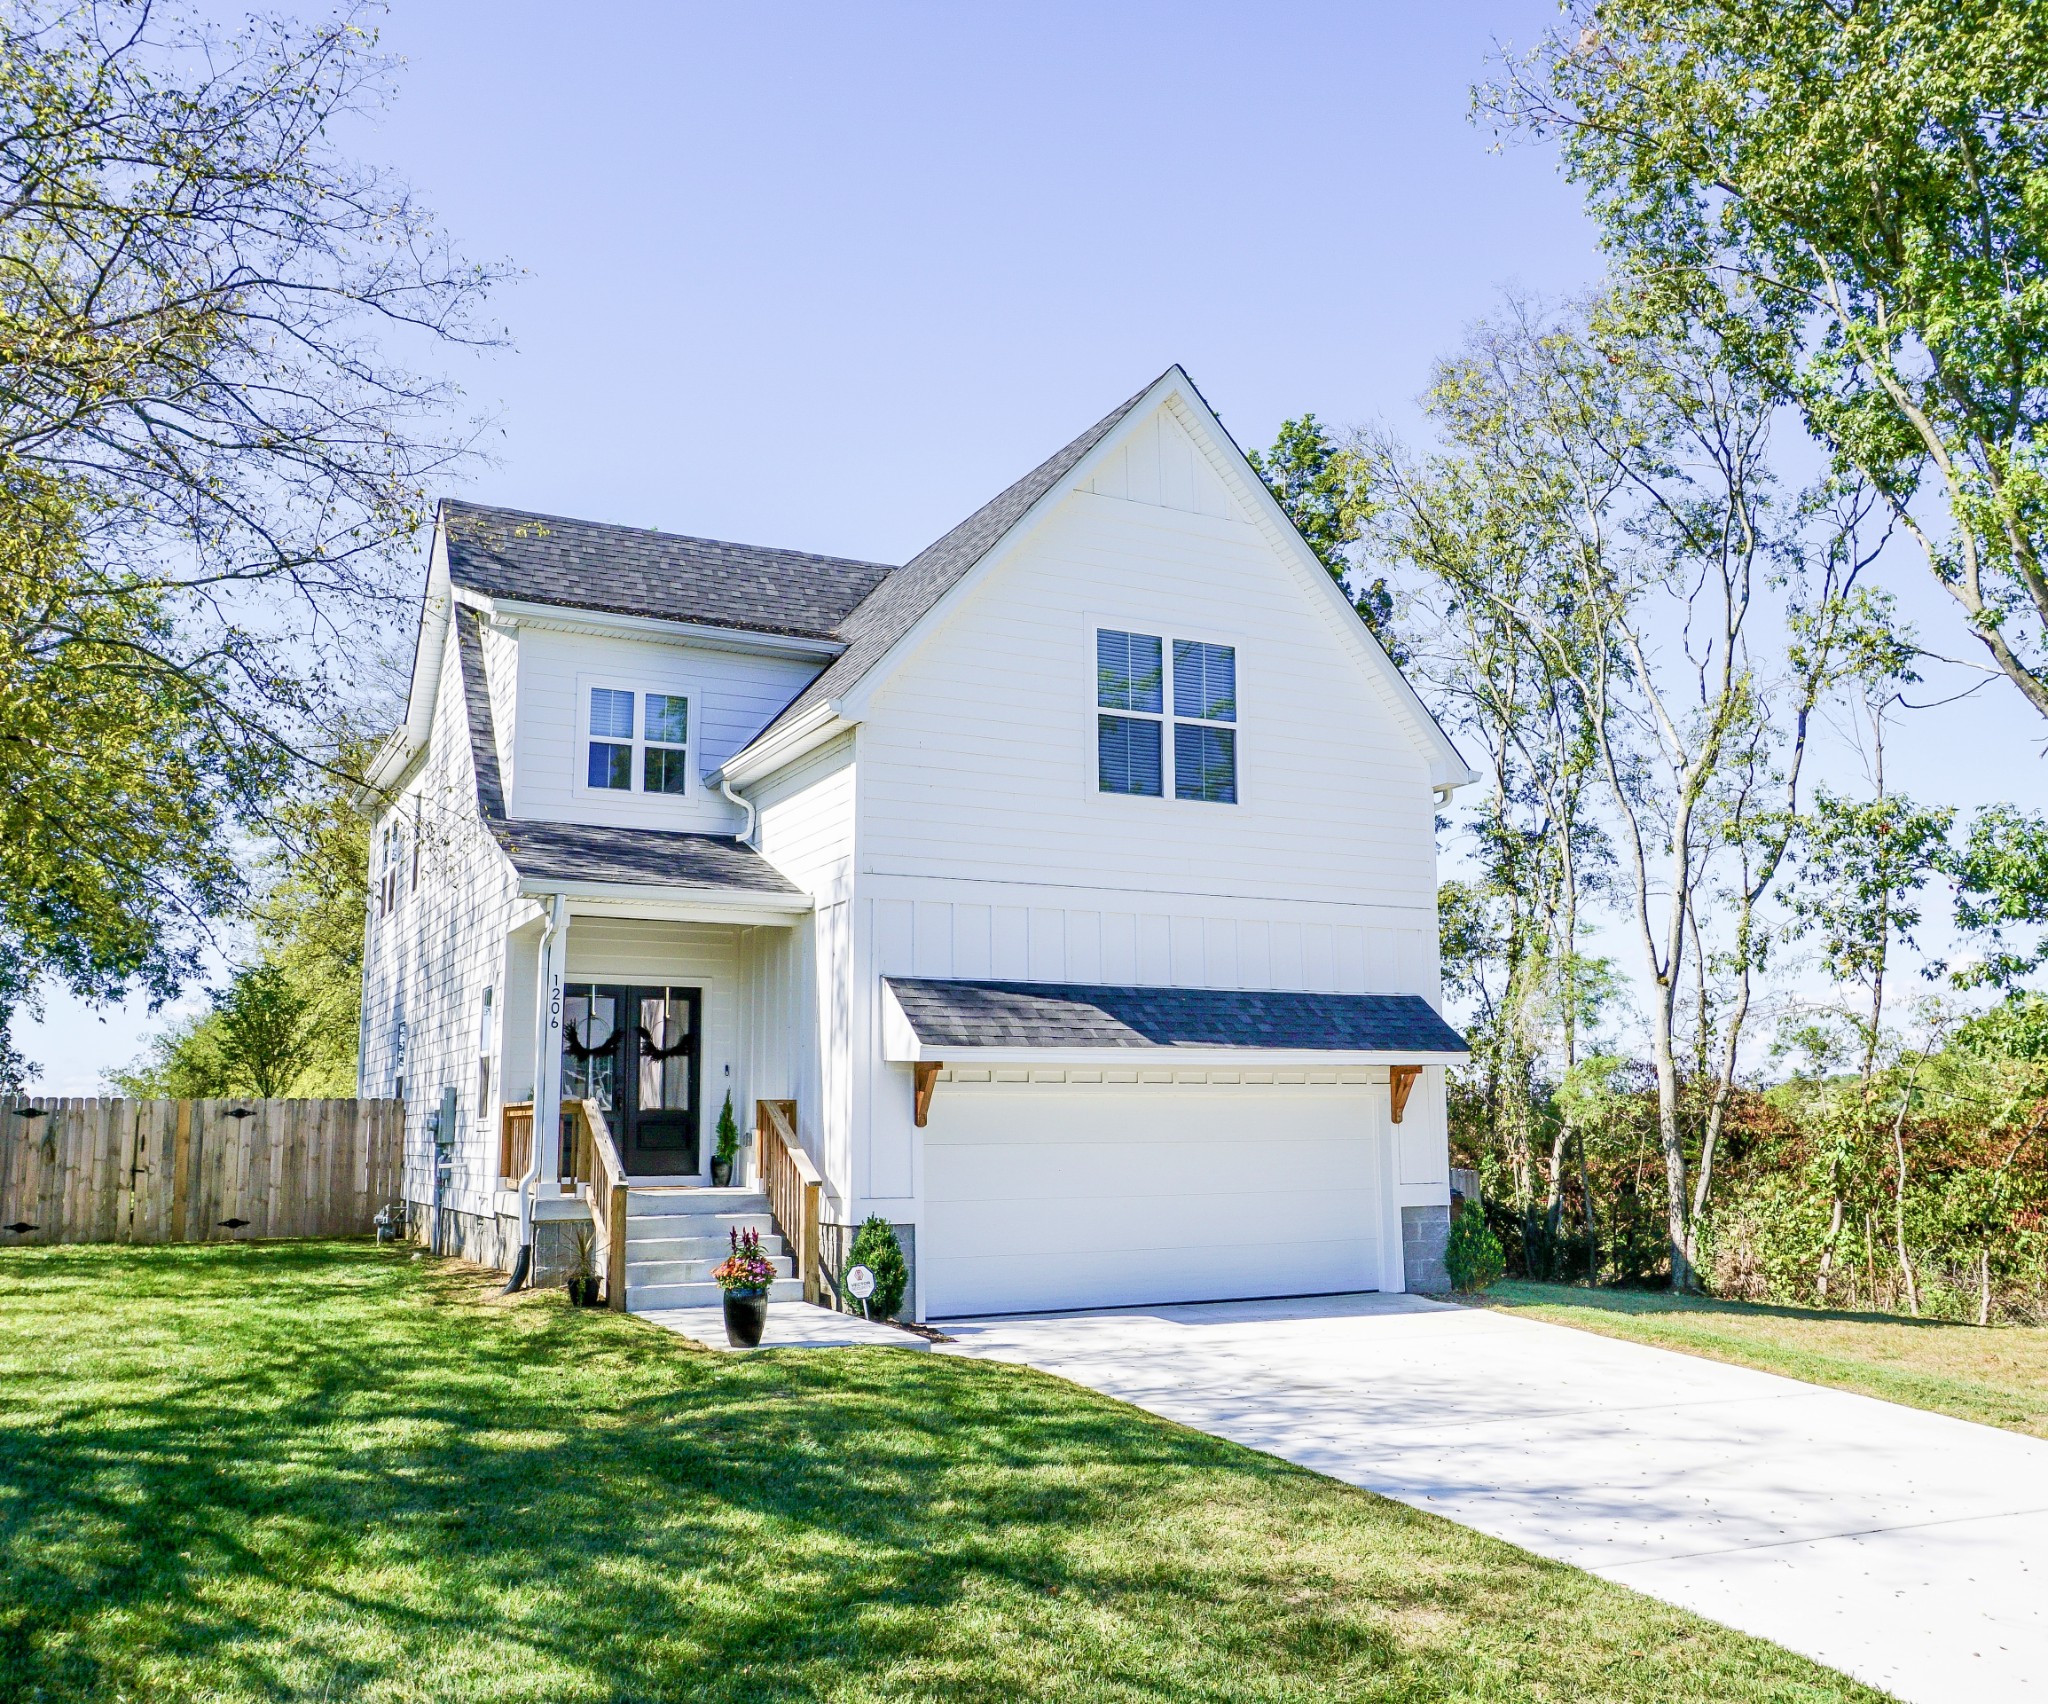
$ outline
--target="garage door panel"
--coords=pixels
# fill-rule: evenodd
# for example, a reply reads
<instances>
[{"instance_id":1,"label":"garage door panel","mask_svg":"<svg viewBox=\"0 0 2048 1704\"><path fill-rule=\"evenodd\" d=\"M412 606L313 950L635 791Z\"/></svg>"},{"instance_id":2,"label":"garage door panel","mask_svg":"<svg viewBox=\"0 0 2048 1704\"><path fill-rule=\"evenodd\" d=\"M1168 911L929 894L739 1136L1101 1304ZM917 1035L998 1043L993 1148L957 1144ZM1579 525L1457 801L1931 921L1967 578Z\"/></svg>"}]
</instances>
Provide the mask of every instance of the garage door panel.
<instances>
[{"instance_id":1,"label":"garage door panel","mask_svg":"<svg viewBox=\"0 0 2048 1704\"><path fill-rule=\"evenodd\" d=\"M947 1268L944 1314L1040 1310L1232 1299L1264 1293L1312 1293L1372 1289L1377 1280L1371 1248L1354 1240L1339 1243L1299 1245L1290 1252L1289 1277L1283 1290L1248 1282L1247 1274L1260 1264L1272 1264L1271 1242L1159 1251L1138 1262L1126 1251L1090 1251L1063 1257L1057 1269L1048 1271L1041 1256L1008 1253L965 1257Z\"/></svg>"},{"instance_id":2,"label":"garage door panel","mask_svg":"<svg viewBox=\"0 0 2048 1704\"><path fill-rule=\"evenodd\" d=\"M1372 1288L1378 1281L1380 1197L1365 1090L1264 1088L1217 1093L1179 1084L1147 1090L1033 1086L941 1096L927 1131L920 1265L927 1309L936 1316Z\"/></svg>"},{"instance_id":3,"label":"garage door panel","mask_svg":"<svg viewBox=\"0 0 2048 1704\"><path fill-rule=\"evenodd\" d=\"M971 1256L993 1248L1038 1254L1063 1254L1103 1247L1150 1250L1195 1244L1230 1247L1249 1240L1271 1249L1276 1238L1309 1242L1334 1240L1301 1223L1298 1192L1220 1191L1162 1196L1074 1198L1049 1211L1042 1200L1006 1198L936 1204L920 1246L927 1257ZM1317 1217L1369 1229L1375 1198L1367 1189L1330 1192Z\"/></svg>"},{"instance_id":4,"label":"garage door panel","mask_svg":"<svg viewBox=\"0 0 2048 1704\"><path fill-rule=\"evenodd\" d=\"M1002 1143L957 1149L937 1141L927 1143L926 1199L940 1202L985 1200L997 1193L1018 1201L1062 1201L1081 1194L1234 1193L1243 1196L1293 1196L1311 1179L1320 1187L1369 1187L1369 1173L1355 1143L1328 1142L1133 1144L1107 1135L1095 1142Z\"/></svg>"}]
</instances>

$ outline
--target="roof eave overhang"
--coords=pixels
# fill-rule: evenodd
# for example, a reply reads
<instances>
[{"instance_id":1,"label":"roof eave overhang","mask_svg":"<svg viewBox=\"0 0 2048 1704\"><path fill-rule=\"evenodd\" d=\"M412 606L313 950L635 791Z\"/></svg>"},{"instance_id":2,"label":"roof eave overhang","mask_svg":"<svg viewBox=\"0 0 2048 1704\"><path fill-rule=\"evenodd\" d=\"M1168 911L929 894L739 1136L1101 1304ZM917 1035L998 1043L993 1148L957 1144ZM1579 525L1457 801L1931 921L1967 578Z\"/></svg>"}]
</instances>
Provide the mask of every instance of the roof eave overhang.
<instances>
[{"instance_id":1,"label":"roof eave overhang","mask_svg":"<svg viewBox=\"0 0 2048 1704\"><path fill-rule=\"evenodd\" d=\"M842 713L840 700L827 700L785 726L771 728L771 733L731 756L721 768L706 775L707 783L720 788L728 782L740 786L770 774L838 736L854 724Z\"/></svg>"},{"instance_id":2,"label":"roof eave overhang","mask_svg":"<svg viewBox=\"0 0 2048 1704\"><path fill-rule=\"evenodd\" d=\"M666 921L712 921L738 925L788 926L814 909L810 895L770 890L696 888L663 883L617 883L567 880L521 873L519 897L538 900L559 895L568 903L571 913L622 915Z\"/></svg>"},{"instance_id":3,"label":"roof eave overhang","mask_svg":"<svg viewBox=\"0 0 2048 1704\"><path fill-rule=\"evenodd\" d=\"M763 655L823 663L839 656L846 648L844 641L780 632L607 611L583 606L495 596L457 582L454 588L461 602L484 611L499 626L529 626L548 630L651 638L753 655Z\"/></svg>"},{"instance_id":4,"label":"roof eave overhang","mask_svg":"<svg viewBox=\"0 0 2048 1704\"><path fill-rule=\"evenodd\" d=\"M1457 1065L1469 1061L1469 1051L1418 1049L1292 1049L1288 1048L1168 1046L1111 1046L975 1047L950 1045L897 1035L885 1040L884 1059L894 1063L942 1063L951 1066L985 1064L1060 1064L1117 1065L1158 1068L1390 1066L1397 1065Z\"/></svg>"}]
</instances>

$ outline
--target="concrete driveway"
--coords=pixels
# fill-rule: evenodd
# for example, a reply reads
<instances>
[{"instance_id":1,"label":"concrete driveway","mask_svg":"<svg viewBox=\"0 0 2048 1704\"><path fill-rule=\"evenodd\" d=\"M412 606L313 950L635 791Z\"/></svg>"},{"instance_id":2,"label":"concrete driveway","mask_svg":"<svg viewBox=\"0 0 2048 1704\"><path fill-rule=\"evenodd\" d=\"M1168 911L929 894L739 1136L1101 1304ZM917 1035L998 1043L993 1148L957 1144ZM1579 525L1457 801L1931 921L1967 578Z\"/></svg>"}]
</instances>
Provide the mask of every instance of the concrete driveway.
<instances>
[{"instance_id":1,"label":"concrete driveway","mask_svg":"<svg viewBox=\"0 0 2048 1704\"><path fill-rule=\"evenodd\" d=\"M1409 1503L1769 1639L1921 1704L2048 1697L2048 1442L1739 1368L1514 1317L1402 1297L1362 1295L941 1322L958 1341L943 1352L1024 1362L1181 1422Z\"/></svg>"}]
</instances>

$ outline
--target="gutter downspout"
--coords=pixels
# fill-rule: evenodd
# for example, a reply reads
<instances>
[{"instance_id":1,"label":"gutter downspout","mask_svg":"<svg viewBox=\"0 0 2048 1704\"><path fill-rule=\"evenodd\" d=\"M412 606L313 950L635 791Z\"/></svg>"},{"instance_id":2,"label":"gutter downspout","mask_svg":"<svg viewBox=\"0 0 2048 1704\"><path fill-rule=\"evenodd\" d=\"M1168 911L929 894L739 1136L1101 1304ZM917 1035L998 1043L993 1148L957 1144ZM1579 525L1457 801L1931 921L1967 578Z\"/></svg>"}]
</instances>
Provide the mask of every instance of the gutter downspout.
<instances>
[{"instance_id":1,"label":"gutter downspout","mask_svg":"<svg viewBox=\"0 0 2048 1704\"><path fill-rule=\"evenodd\" d=\"M534 1193L541 1161L543 1084L548 1066L548 1046L553 1038L549 968L552 943L565 922L566 900L559 892L551 897L536 955L536 1009L534 1113L528 1164L516 1186L519 1200L520 1244L513 1268L501 1294L510 1294L526 1286L530 1274L534 1219Z\"/></svg>"},{"instance_id":2,"label":"gutter downspout","mask_svg":"<svg viewBox=\"0 0 2048 1704\"><path fill-rule=\"evenodd\" d=\"M741 808L745 814L745 825L737 837L740 843L755 851L759 850L755 839L758 823L757 811L752 802L737 792L722 769L718 773L718 785L724 797Z\"/></svg>"}]
</instances>

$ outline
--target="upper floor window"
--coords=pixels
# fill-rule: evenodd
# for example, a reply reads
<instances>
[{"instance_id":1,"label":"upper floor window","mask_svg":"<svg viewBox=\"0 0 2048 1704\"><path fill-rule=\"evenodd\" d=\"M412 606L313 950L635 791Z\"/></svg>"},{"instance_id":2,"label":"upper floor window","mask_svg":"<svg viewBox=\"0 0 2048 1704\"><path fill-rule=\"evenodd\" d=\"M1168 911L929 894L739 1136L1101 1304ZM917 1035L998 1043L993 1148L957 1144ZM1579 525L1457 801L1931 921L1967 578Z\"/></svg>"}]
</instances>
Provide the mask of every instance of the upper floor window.
<instances>
[{"instance_id":1,"label":"upper floor window","mask_svg":"<svg viewBox=\"0 0 2048 1704\"><path fill-rule=\"evenodd\" d=\"M1169 716L1164 671L1166 644L1162 636L1103 629L1097 631L1098 782L1101 792L1157 797L1164 795L1169 756L1175 798L1230 803L1237 801L1235 647L1194 640L1172 640L1173 681Z\"/></svg>"},{"instance_id":2,"label":"upper floor window","mask_svg":"<svg viewBox=\"0 0 2048 1704\"><path fill-rule=\"evenodd\" d=\"M589 690L586 784L590 789L681 795L688 791L689 703L686 695L592 686Z\"/></svg>"}]
</instances>

